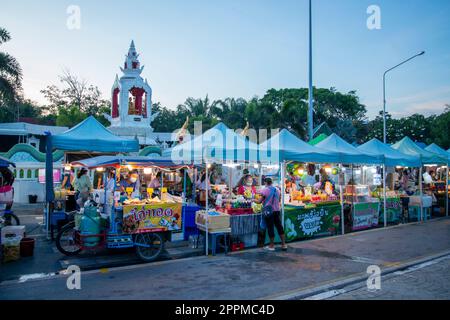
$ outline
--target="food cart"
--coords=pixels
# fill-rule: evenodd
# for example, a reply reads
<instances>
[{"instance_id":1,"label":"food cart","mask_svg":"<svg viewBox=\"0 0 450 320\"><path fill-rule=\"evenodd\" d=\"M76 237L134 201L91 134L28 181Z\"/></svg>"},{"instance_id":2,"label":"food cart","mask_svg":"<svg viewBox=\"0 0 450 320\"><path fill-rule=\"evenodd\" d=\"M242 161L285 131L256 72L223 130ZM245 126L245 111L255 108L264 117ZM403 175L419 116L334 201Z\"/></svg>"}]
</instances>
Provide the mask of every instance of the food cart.
<instances>
[{"instance_id":1,"label":"food cart","mask_svg":"<svg viewBox=\"0 0 450 320\"><path fill-rule=\"evenodd\" d=\"M104 197L97 203L91 194L91 200L81 209L80 213L74 216L74 220L61 229L56 238L56 247L65 255L75 255L84 250L101 247L112 248L124 248L135 247L137 255L144 261L151 261L157 259L163 249L165 241L172 241L183 240L182 209L184 202L182 197L171 195L163 185L163 180L157 197L153 194L156 190L146 186L143 177L153 170L159 170L167 172L178 170L187 167L165 160L152 160L146 157L110 156L101 156L71 163L75 167L80 166L103 172L105 182L106 180L106 172L114 168L113 188L109 190L104 189ZM122 170L131 170L139 172L140 178L140 187L120 189L119 177Z\"/></svg>"}]
</instances>

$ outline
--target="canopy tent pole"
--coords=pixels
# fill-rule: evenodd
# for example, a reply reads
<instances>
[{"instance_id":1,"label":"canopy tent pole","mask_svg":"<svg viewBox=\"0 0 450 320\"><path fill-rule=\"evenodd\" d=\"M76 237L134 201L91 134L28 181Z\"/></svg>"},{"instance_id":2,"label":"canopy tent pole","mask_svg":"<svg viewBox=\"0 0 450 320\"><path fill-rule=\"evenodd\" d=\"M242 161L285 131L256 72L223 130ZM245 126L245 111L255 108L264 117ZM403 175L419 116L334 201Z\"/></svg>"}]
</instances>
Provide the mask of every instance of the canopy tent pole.
<instances>
[{"instance_id":1,"label":"canopy tent pole","mask_svg":"<svg viewBox=\"0 0 450 320\"><path fill-rule=\"evenodd\" d=\"M205 186L206 192L205 207L206 211L205 228L206 232L205 233L205 249L207 257L208 255L209 251L208 244L209 246L208 239L208 228L209 210L208 212L209 204L209 198L208 200L209 194L208 190L209 186L208 168L208 164L206 164L205 173Z\"/></svg>"},{"instance_id":2,"label":"canopy tent pole","mask_svg":"<svg viewBox=\"0 0 450 320\"><path fill-rule=\"evenodd\" d=\"M448 209L449 205L449 196L448 192L449 182L448 184L449 176L449 166L447 163L446 174L445 178L446 180L446 185L445 194L444 192L446 199L445 203L446 207L446 217L450 216L449 215Z\"/></svg>"},{"instance_id":3,"label":"canopy tent pole","mask_svg":"<svg viewBox=\"0 0 450 320\"><path fill-rule=\"evenodd\" d=\"M52 211L51 213L52 208L51 204L54 200L53 179L53 152L52 154L53 149L52 136L50 132L45 132L46 138L46 164L45 177L46 199L45 226L47 240L49 238L50 227L51 221L50 222Z\"/></svg>"},{"instance_id":4,"label":"canopy tent pole","mask_svg":"<svg viewBox=\"0 0 450 320\"><path fill-rule=\"evenodd\" d=\"M194 164L193 169L193 176L192 193L192 202L195 203L196 203L196 193L197 173L197 169Z\"/></svg>"},{"instance_id":5,"label":"canopy tent pole","mask_svg":"<svg viewBox=\"0 0 450 320\"><path fill-rule=\"evenodd\" d=\"M419 170L419 181L420 199L420 221L423 221L423 192L422 177L423 167L421 166Z\"/></svg>"},{"instance_id":6,"label":"canopy tent pole","mask_svg":"<svg viewBox=\"0 0 450 320\"><path fill-rule=\"evenodd\" d=\"M284 216L284 211L285 200L284 202L285 194L285 179L286 163L284 160L281 165L281 214L283 229L285 225Z\"/></svg>"},{"instance_id":7,"label":"canopy tent pole","mask_svg":"<svg viewBox=\"0 0 450 320\"><path fill-rule=\"evenodd\" d=\"M386 196L387 192L386 187L386 166L384 162L382 167L383 173L383 205L384 223L384 227L387 227L387 211L386 209L387 205L387 200Z\"/></svg>"},{"instance_id":8,"label":"canopy tent pole","mask_svg":"<svg viewBox=\"0 0 450 320\"><path fill-rule=\"evenodd\" d=\"M183 172L183 195L182 200L183 198L183 203L187 203L187 199L186 195L187 189L186 191L187 187L187 169L184 169Z\"/></svg>"},{"instance_id":9,"label":"canopy tent pole","mask_svg":"<svg viewBox=\"0 0 450 320\"><path fill-rule=\"evenodd\" d=\"M343 185L345 182L345 174L343 175L344 179L343 178L340 184L339 182L340 194L341 212L341 234L343 235L345 234L344 225L345 227L344 218L344 200L343 189ZM342 164L339 164L340 170L340 174L342 174L343 167Z\"/></svg>"}]
</instances>

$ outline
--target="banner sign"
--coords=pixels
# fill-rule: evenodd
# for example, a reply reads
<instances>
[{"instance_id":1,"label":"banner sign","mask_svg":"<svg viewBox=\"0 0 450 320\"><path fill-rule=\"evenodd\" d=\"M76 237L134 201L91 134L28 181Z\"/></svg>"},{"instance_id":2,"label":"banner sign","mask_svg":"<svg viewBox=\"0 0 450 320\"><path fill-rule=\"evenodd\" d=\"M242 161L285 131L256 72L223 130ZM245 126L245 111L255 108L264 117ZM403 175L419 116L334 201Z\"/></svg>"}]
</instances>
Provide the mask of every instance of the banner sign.
<instances>
[{"instance_id":1,"label":"banner sign","mask_svg":"<svg viewBox=\"0 0 450 320\"><path fill-rule=\"evenodd\" d=\"M386 198L386 208L387 222L390 223L398 222L400 219L401 214L402 210L402 206L401 199L398 197L393 197L389 198ZM380 205L380 223L384 223L384 218L383 205ZM384 199L380 199L381 202Z\"/></svg>"},{"instance_id":2,"label":"banner sign","mask_svg":"<svg viewBox=\"0 0 450 320\"><path fill-rule=\"evenodd\" d=\"M352 230L360 230L370 228L378 225L379 221L379 209L380 205L379 202L367 202L363 203L354 203L352 211L353 223Z\"/></svg>"},{"instance_id":3,"label":"banner sign","mask_svg":"<svg viewBox=\"0 0 450 320\"><path fill-rule=\"evenodd\" d=\"M128 234L148 232L173 231L181 230L181 217L182 203L162 203L158 204L136 205L123 205L123 225L122 229L124 233L130 233Z\"/></svg>"},{"instance_id":4,"label":"banner sign","mask_svg":"<svg viewBox=\"0 0 450 320\"><path fill-rule=\"evenodd\" d=\"M318 236L335 235L339 229L341 213L341 205L327 205L325 206L320 206L313 208L305 208L290 206L285 206L285 227L286 241L290 242L296 240L310 238Z\"/></svg>"}]
</instances>

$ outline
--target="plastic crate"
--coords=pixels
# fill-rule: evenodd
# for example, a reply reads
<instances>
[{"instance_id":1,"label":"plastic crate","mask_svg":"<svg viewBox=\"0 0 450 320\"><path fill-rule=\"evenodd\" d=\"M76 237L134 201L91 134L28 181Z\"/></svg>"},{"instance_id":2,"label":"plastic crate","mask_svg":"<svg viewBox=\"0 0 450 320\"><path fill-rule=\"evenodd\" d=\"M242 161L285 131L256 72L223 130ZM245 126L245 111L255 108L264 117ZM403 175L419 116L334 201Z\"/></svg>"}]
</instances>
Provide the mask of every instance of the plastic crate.
<instances>
[{"instance_id":1,"label":"plastic crate","mask_svg":"<svg viewBox=\"0 0 450 320\"><path fill-rule=\"evenodd\" d=\"M252 208L229 208L231 209L223 208L225 209L220 209L220 211L226 213L230 215L245 215L252 214L254 213Z\"/></svg>"},{"instance_id":2,"label":"plastic crate","mask_svg":"<svg viewBox=\"0 0 450 320\"><path fill-rule=\"evenodd\" d=\"M244 244L245 248L248 248L257 247L258 243L258 233L254 233L250 234L239 236L240 241Z\"/></svg>"},{"instance_id":3,"label":"plastic crate","mask_svg":"<svg viewBox=\"0 0 450 320\"><path fill-rule=\"evenodd\" d=\"M183 206L182 209L183 221L185 228L189 228L196 227L195 218L195 213L199 210L201 210L201 207L196 205L189 205L187 206Z\"/></svg>"}]
</instances>

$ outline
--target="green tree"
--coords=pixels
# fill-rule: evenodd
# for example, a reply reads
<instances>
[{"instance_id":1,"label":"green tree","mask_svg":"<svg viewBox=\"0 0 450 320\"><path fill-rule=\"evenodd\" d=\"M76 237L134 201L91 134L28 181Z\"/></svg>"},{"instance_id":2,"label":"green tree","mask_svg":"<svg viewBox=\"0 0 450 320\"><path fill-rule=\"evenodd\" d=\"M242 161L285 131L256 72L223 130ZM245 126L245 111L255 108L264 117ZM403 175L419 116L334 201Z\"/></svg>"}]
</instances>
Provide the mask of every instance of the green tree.
<instances>
[{"instance_id":1,"label":"green tree","mask_svg":"<svg viewBox=\"0 0 450 320\"><path fill-rule=\"evenodd\" d=\"M17 60L9 54L5 52L0 52L0 121L11 121L11 119L15 119L16 109L16 104L21 98L21 93L22 87L21 83L22 79L22 70ZM11 38L10 33L5 29L0 27L0 45L10 40Z\"/></svg>"},{"instance_id":2,"label":"green tree","mask_svg":"<svg viewBox=\"0 0 450 320\"><path fill-rule=\"evenodd\" d=\"M56 119L56 125L59 126L63 126L72 127L76 125L88 117L88 115L80 110L78 106L70 106L66 108L61 108L58 115Z\"/></svg>"},{"instance_id":3,"label":"green tree","mask_svg":"<svg viewBox=\"0 0 450 320\"><path fill-rule=\"evenodd\" d=\"M246 124L245 117L245 111L247 106L247 102L242 98L234 99L236 98L228 98L216 101L210 108L209 112L211 117L223 122L228 126L233 129L240 129L244 128Z\"/></svg>"},{"instance_id":4,"label":"green tree","mask_svg":"<svg viewBox=\"0 0 450 320\"><path fill-rule=\"evenodd\" d=\"M431 141L446 149L446 150L450 148L450 105L447 104L444 111L441 115L434 117L431 127Z\"/></svg>"},{"instance_id":5,"label":"green tree","mask_svg":"<svg viewBox=\"0 0 450 320\"><path fill-rule=\"evenodd\" d=\"M68 70L64 70L59 79L62 86L50 85L41 91L49 102L45 109L48 113L59 114L60 111L69 107L76 107L83 113L87 115L93 115L105 124L109 123L103 118L103 113L110 113L110 101L103 99L100 90L95 86L87 83L87 81L79 78Z\"/></svg>"}]
</instances>

